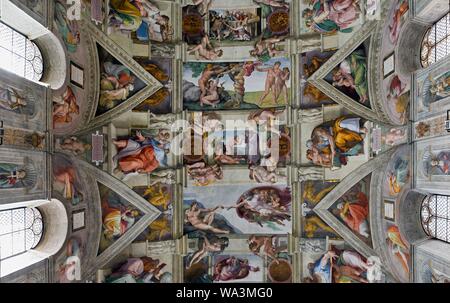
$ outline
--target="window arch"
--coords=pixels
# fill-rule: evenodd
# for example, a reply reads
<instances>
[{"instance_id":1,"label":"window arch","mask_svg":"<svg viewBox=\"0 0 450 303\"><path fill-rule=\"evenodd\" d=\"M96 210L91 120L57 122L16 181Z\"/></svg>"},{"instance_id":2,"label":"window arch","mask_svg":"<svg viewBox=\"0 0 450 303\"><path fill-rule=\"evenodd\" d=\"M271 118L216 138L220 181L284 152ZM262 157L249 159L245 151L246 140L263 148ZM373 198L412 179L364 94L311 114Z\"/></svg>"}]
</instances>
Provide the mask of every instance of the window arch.
<instances>
[{"instance_id":1,"label":"window arch","mask_svg":"<svg viewBox=\"0 0 450 303\"><path fill-rule=\"evenodd\" d=\"M44 224L41 213L36 207L23 207L19 208L9 209L0 211L0 262L8 258L22 254L36 247L39 243L43 234Z\"/></svg>"},{"instance_id":2,"label":"window arch","mask_svg":"<svg viewBox=\"0 0 450 303\"><path fill-rule=\"evenodd\" d=\"M423 67L426 67L440 60L450 54L450 12L449 12L432 26L427 32L422 42L421 57L421 62Z\"/></svg>"},{"instance_id":3,"label":"window arch","mask_svg":"<svg viewBox=\"0 0 450 303\"><path fill-rule=\"evenodd\" d=\"M61 249L65 242L68 230L68 222L67 211L63 203L55 199L49 200L37 200L18 202L7 204L0 204L0 280L14 273L46 259L56 254Z\"/></svg>"},{"instance_id":4,"label":"window arch","mask_svg":"<svg viewBox=\"0 0 450 303\"><path fill-rule=\"evenodd\" d=\"M44 70L43 58L40 50L36 44L22 34L1 22L0 23L0 68L7 70L27 79L35 81L41 80Z\"/></svg>"},{"instance_id":5,"label":"window arch","mask_svg":"<svg viewBox=\"0 0 450 303\"><path fill-rule=\"evenodd\" d=\"M441 195L433 195L424 199L423 204L422 202L421 217L422 225L426 233L430 236L437 239L450 243L450 197Z\"/></svg>"}]
</instances>

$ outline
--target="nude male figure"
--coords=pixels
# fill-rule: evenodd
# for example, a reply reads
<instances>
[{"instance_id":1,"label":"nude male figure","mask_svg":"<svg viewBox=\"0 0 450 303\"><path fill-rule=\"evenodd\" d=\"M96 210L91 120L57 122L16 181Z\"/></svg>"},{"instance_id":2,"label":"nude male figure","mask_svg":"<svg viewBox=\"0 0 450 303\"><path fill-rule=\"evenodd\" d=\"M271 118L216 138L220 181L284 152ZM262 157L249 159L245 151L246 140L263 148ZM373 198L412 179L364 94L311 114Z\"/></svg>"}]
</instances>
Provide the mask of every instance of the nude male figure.
<instances>
[{"instance_id":1,"label":"nude male figure","mask_svg":"<svg viewBox=\"0 0 450 303\"><path fill-rule=\"evenodd\" d=\"M282 95L284 100L284 103L287 103L288 99L288 90L286 82L290 79L290 71L288 67L285 67L279 75L276 80L275 87L276 85L275 94L275 102L278 102L279 97Z\"/></svg>"},{"instance_id":2,"label":"nude male figure","mask_svg":"<svg viewBox=\"0 0 450 303\"><path fill-rule=\"evenodd\" d=\"M203 71L198 81L198 85L200 89L201 93L200 100L207 95L209 82L211 78L219 76L226 72L229 68L227 67L223 67L216 65L208 64L204 70Z\"/></svg>"},{"instance_id":3,"label":"nude male figure","mask_svg":"<svg viewBox=\"0 0 450 303\"><path fill-rule=\"evenodd\" d=\"M273 259L278 265L279 263L277 256L277 253L282 250L276 248L273 244L273 240L274 236L261 236L251 235L248 240L249 249L256 255L262 257L263 259L265 254L266 255Z\"/></svg>"},{"instance_id":4,"label":"nude male figure","mask_svg":"<svg viewBox=\"0 0 450 303\"><path fill-rule=\"evenodd\" d=\"M206 95L201 97L200 100L200 106L202 106L205 104L209 105L215 108L220 101L220 98L218 90L219 86L219 79L213 80L212 79L208 81L207 89L207 93Z\"/></svg>"},{"instance_id":5,"label":"nude male figure","mask_svg":"<svg viewBox=\"0 0 450 303\"><path fill-rule=\"evenodd\" d=\"M194 227L199 230L208 231L215 233L222 234L227 234L231 233L227 230L216 228L211 225L214 221L215 211L219 209L224 209L224 206L218 206L214 208L210 209L202 209L198 207L198 203L194 202L189 209L185 210L185 223L190 223ZM208 213L203 219L199 217L203 213Z\"/></svg>"},{"instance_id":6,"label":"nude male figure","mask_svg":"<svg viewBox=\"0 0 450 303\"><path fill-rule=\"evenodd\" d=\"M208 237L203 237L204 241L201 249L200 249L195 253L194 254L192 258L188 268L195 264L199 262L210 253L214 253L221 252L223 249L222 245L219 241L215 242L211 242L206 238Z\"/></svg>"},{"instance_id":7,"label":"nude male figure","mask_svg":"<svg viewBox=\"0 0 450 303\"><path fill-rule=\"evenodd\" d=\"M210 184L217 180L223 179L223 172L221 167L217 164L211 165L207 165L203 162L199 162L194 164L187 166L187 170L190 177L191 177L199 184L205 185Z\"/></svg>"},{"instance_id":8,"label":"nude male figure","mask_svg":"<svg viewBox=\"0 0 450 303\"><path fill-rule=\"evenodd\" d=\"M206 34L202 39L200 44L189 49L187 50L190 54L194 53L196 57L197 60L201 58L208 60L215 60L219 58L223 55L223 50L214 48L210 42L208 37Z\"/></svg>"},{"instance_id":9,"label":"nude male figure","mask_svg":"<svg viewBox=\"0 0 450 303\"><path fill-rule=\"evenodd\" d=\"M275 98L276 94L276 88L275 83L281 72L280 65L281 67L281 62L277 61L272 67L268 67L264 68L256 67L256 70L260 72L267 72L267 74L265 84L265 90L263 94L260 98L259 100L259 104L262 104L263 101L271 92Z\"/></svg>"},{"instance_id":10,"label":"nude male figure","mask_svg":"<svg viewBox=\"0 0 450 303\"><path fill-rule=\"evenodd\" d=\"M282 53L282 51L280 51L276 50L275 44L280 42L284 40L286 38L284 37L275 37L264 39L263 40L262 35L259 40L255 43L254 48L253 50L250 50L250 55L256 57L258 57L263 56L266 51L270 58L274 57Z\"/></svg>"},{"instance_id":11,"label":"nude male figure","mask_svg":"<svg viewBox=\"0 0 450 303\"><path fill-rule=\"evenodd\" d=\"M287 177L281 176L272 171L267 170L265 167L261 166L254 165L250 165L249 168L249 178L259 183L275 183L278 181L283 180Z\"/></svg>"}]
</instances>

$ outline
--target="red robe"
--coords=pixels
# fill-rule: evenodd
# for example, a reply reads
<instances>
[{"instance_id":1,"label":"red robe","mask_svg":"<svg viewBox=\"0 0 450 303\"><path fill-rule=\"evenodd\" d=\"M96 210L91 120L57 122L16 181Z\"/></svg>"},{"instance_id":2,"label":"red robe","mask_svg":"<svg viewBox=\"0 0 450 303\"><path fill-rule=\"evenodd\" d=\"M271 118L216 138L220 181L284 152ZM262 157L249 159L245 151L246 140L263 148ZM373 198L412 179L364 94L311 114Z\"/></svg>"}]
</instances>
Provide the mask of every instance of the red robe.
<instances>
[{"instance_id":1,"label":"red robe","mask_svg":"<svg viewBox=\"0 0 450 303\"><path fill-rule=\"evenodd\" d=\"M361 192L358 195L358 203L351 203L348 208L348 212L345 216L344 220L347 225L353 230L359 233L359 227L364 220L368 217L369 211L368 201L366 195Z\"/></svg>"},{"instance_id":2,"label":"red robe","mask_svg":"<svg viewBox=\"0 0 450 303\"><path fill-rule=\"evenodd\" d=\"M155 156L154 150L151 145L147 145L138 153L134 155L130 155L122 158L119 161L119 166L121 170L125 173L135 172L135 171L139 170L143 172L149 173L155 170L159 165L159 163Z\"/></svg>"}]
</instances>

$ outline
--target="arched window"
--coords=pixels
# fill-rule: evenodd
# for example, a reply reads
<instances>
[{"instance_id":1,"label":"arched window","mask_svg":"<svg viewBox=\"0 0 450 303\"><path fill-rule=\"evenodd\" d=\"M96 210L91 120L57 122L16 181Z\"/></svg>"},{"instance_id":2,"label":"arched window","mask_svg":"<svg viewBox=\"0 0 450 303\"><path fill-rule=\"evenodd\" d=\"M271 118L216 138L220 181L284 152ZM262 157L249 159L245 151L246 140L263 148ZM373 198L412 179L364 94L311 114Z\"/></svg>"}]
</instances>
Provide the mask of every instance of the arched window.
<instances>
[{"instance_id":1,"label":"arched window","mask_svg":"<svg viewBox=\"0 0 450 303\"><path fill-rule=\"evenodd\" d=\"M36 208L20 207L22 208L9 209L0 211L0 262L8 258L19 255L26 252L31 249L35 248L39 243L43 234L44 225L40 211Z\"/></svg>"},{"instance_id":2,"label":"arched window","mask_svg":"<svg viewBox=\"0 0 450 303\"><path fill-rule=\"evenodd\" d=\"M438 21L428 30L422 43L421 56L421 62L423 67L426 67L440 60L450 54L450 13L448 13Z\"/></svg>"},{"instance_id":3,"label":"arched window","mask_svg":"<svg viewBox=\"0 0 450 303\"><path fill-rule=\"evenodd\" d=\"M2 68L30 80L39 81L43 75L43 60L41 52L35 43L30 40L25 36L6 25L0 22L0 68Z\"/></svg>"},{"instance_id":4,"label":"arched window","mask_svg":"<svg viewBox=\"0 0 450 303\"><path fill-rule=\"evenodd\" d=\"M42 261L56 254L62 247L67 237L68 225L68 221L67 212L64 204L57 200L53 199L49 200L38 200L26 201L9 204L0 204L0 279L6 278L10 275L25 268Z\"/></svg>"},{"instance_id":5,"label":"arched window","mask_svg":"<svg viewBox=\"0 0 450 303\"><path fill-rule=\"evenodd\" d=\"M437 239L450 243L450 197L441 195L433 195L424 199L422 206L421 213L421 218L423 227L426 233L430 236Z\"/></svg>"}]
</instances>

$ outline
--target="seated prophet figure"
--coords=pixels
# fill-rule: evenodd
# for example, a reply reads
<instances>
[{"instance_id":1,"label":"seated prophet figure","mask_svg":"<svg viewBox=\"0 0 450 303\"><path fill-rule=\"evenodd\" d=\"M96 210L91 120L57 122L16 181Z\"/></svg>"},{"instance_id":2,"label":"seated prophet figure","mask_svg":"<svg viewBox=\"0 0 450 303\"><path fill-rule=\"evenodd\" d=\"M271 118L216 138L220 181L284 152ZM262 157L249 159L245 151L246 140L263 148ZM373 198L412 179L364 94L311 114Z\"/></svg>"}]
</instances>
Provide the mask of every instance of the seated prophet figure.
<instances>
[{"instance_id":1,"label":"seated prophet figure","mask_svg":"<svg viewBox=\"0 0 450 303\"><path fill-rule=\"evenodd\" d=\"M370 262L356 252L355 251L345 250L341 251L333 246L331 249L313 263L308 263L308 268L310 272L310 277L305 278L303 282L312 283L353 283L357 282L362 283L369 283L366 278L368 269L373 266L372 261Z\"/></svg>"},{"instance_id":2,"label":"seated prophet figure","mask_svg":"<svg viewBox=\"0 0 450 303\"><path fill-rule=\"evenodd\" d=\"M140 1L120 0L110 0L109 4L110 8L109 25L117 28L124 31L136 31L140 26L142 22L142 16L140 8L138 5Z\"/></svg>"},{"instance_id":3,"label":"seated prophet figure","mask_svg":"<svg viewBox=\"0 0 450 303\"><path fill-rule=\"evenodd\" d=\"M163 42L172 40L173 36L173 28L170 22L169 16L162 14L158 7L154 4L149 1L144 1L146 2L141 2L140 8L142 17L142 23L138 29L136 33L137 38L142 41L146 41L151 40L159 42Z\"/></svg>"},{"instance_id":4,"label":"seated prophet figure","mask_svg":"<svg viewBox=\"0 0 450 303\"><path fill-rule=\"evenodd\" d=\"M118 170L119 170L126 174L133 173L150 173L161 165L167 165L167 154L169 151L169 140L170 136L169 132L161 130L155 138L145 137L139 132L136 133L136 138L125 140L114 140L113 143L117 146L120 151L113 159L118 162Z\"/></svg>"},{"instance_id":5,"label":"seated prophet figure","mask_svg":"<svg viewBox=\"0 0 450 303\"><path fill-rule=\"evenodd\" d=\"M307 267L309 271L310 277L304 278L303 283L332 283L332 261L337 258L336 254L332 251L329 251L315 261L308 264Z\"/></svg>"},{"instance_id":6,"label":"seated prophet figure","mask_svg":"<svg viewBox=\"0 0 450 303\"><path fill-rule=\"evenodd\" d=\"M348 156L356 156L363 148L362 144L368 131L365 127L361 127L361 118L355 118L343 116L337 119L318 126L312 131L311 139L307 143L308 150L307 153L307 158L317 165L328 167L346 165Z\"/></svg>"},{"instance_id":7,"label":"seated prophet figure","mask_svg":"<svg viewBox=\"0 0 450 303\"><path fill-rule=\"evenodd\" d=\"M352 25L358 18L360 10L358 6L358 0L335 0L333 1L311 0L312 9L308 8L303 11L303 16L306 26L313 31L323 33L332 33L338 31L344 33L348 33L352 32Z\"/></svg>"},{"instance_id":8,"label":"seated prophet figure","mask_svg":"<svg viewBox=\"0 0 450 303\"><path fill-rule=\"evenodd\" d=\"M371 265L368 261L355 251L346 250L340 251L333 247L333 252L337 257L336 261L332 263L333 274L333 278L335 283L352 283L357 282L364 283L368 283L368 280L366 278L367 272Z\"/></svg>"}]
</instances>

